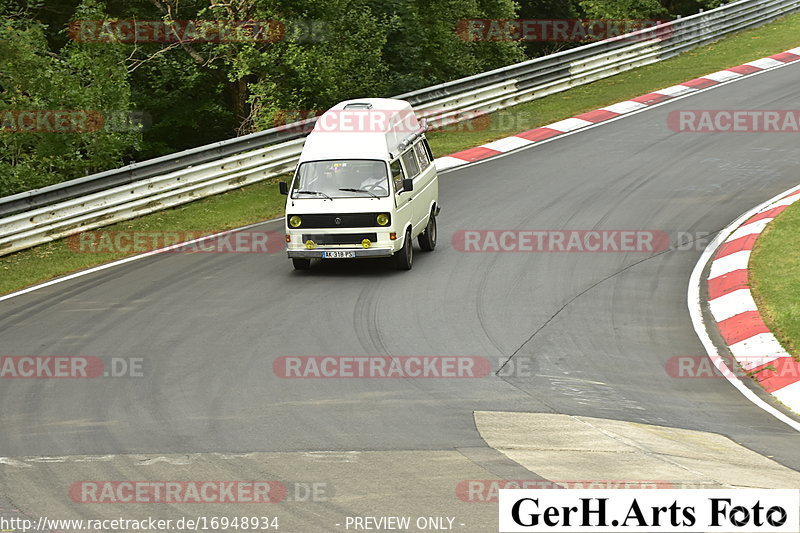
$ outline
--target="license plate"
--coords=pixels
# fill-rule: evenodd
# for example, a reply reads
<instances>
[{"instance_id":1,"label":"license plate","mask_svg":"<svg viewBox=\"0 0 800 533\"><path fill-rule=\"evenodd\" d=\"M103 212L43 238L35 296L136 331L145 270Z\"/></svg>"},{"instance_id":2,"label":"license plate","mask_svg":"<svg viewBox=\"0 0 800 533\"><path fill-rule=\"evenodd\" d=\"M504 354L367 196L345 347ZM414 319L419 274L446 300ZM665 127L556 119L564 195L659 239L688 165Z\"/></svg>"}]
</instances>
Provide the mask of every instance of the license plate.
<instances>
[{"instance_id":1,"label":"license plate","mask_svg":"<svg viewBox=\"0 0 800 533\"><path fill-rule=\"evenodd\" d=\"M322 251L322 258L355 258L357 254L353 251Z\"/></svg>"}]
</instances>

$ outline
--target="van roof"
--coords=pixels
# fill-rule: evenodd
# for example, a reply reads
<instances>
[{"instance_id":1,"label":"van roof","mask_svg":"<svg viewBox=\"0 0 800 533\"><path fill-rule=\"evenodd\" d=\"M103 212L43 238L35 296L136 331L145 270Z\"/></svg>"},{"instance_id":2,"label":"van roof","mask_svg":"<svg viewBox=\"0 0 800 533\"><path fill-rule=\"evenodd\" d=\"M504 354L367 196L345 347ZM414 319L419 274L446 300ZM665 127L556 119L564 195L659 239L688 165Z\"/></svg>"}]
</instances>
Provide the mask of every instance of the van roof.
<instances>
[{"instance_id":1,"label":"van roof","mask_svg":"<svg viewBox=\"0 0 800 533\"><path fill-rule=\"evenodd\" d=\"M372 159L385 160L398 153L398 145L412 134L422 132L423 128L418 121L410 104L403 100L380 98L365 98L344 101L334 106L318 118L312 131L306 139L299 162L330 159Z\"/></svg>"}]
</instances>

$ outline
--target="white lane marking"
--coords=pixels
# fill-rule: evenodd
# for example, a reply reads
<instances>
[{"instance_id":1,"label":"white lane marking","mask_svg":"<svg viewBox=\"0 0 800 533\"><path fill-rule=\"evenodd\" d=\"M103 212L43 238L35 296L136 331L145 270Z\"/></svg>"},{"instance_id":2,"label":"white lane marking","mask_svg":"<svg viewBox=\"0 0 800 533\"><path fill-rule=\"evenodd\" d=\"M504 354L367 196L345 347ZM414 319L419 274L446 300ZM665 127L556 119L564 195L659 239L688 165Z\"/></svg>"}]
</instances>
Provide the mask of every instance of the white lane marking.
<instances>
[{"instance_id":1,"label":"white lane marking","mask_svg":"<svg viewBox=\"0 0 800 533\"><path fill-rule=\"evenodd\" d=\"M727 319L747 311L756 311L757 307L753 299L749 289L739 289L719 297L709 302L710 311L716 321L720 322Z\"/></svg>"},{"instance_id":2,"label":"white lane marking","mask_svg":"<svg viewBox=\"0 0 800 533\"><path fill-rule=\"evenodd\" d=\"M742 76L742 74L728 70L721 70L701 77L709 79L719 82L722 82L737 78Z\"/></svg>"},{"instance_id":3,"label":"white lane marking","mask_svg":"<svg viewBox=\"0 0 800 533\"><path fill-rule=\"evenodd\" d=\"M762 233L768 223L774 219L772 218L765 218L742 226L733 232L726 240L726 243L748 235L757 234Z\"/></svg>"},{"instance_id":4,"label":"white lane marking","mask_svg":"<svg viewBox=\"0 0 800 533\"><path fill-rule=\"evenodd\" d=\"M776 397L780 402L788 406L796 406L800 405L800 381L797 381L773 392L772 395Z\"/></svg>"},{"instance_id":5,"label":"white lane marking","mask_svg":"<svg viewBox=\"0 0 800 533\"><path fill-rule=\"evenodd\" d=\"M675 85L667 88L658 90L653 92L656 94L660 94L665 95L672 97L683 95L697 91L697 89L683 85Z\"/></svg>"},{"instance_id":6,"label":"white lane marking","mask_svg":"<svg viewBox=\"0 0 800 533\"><path fill-rule=\"evenodd\" d=\"M723 275L727 274L736 270L747 269L751 252L751 250L743 250L718 259L714 260L710 268L709 279L713 279Z\"/></svg>"},{"instance_id":7,"label":"white lane marking","mask_svg":"<svg viewBox=\"0 0 800 533\"><path fill-rule=\"evenodd\" d=\"M800 433L800 422L794 420L763 400L742 382L726 364L717 347L709 335L702 311L703 305L700 295L703 272L718 248L722 244L724 237L754 215L767 208L787 195L800 190L800 185L775 196L745 213L720 232L705 249L702 253L691 274L687 294L687 305L695 332L705 349L712 362L724 377L748 400L756 406ZM783 398L778 394L773 395L788 406L799 405L795 402L800 396L796 392L798 388L790 386L780 390L786 391ZM724 83L734 83L768 71L764 71L739 78ZM720 86L716 85L709 90ZM787 63L782 66L792 65Z\"/></svg>"},{"instance_id":8,"label":"white lane marking","mask_svg":"<svg viewBox=\"0 0 800 533\"><path fill-rule=\"evenodd\" d=\"M179 466L192 464L195 458L187 455L188 456L176 456L172 457L160 456L152 457L142 460L137 464L140 466L148 466L159 463L165 463L173 465L179 465Z\"/></svg>"},{"instance_id":9,"label":"white lane marking","mask_svg":"<svg viewBox=\"0 0 800 533\"><path fill-rule=\"evenodd\" d=\"M780 357L789 357L789 355L781 346L771 333L760 333L742 341L733 344L729 346L730 351L745 370L749 370L775 360Z\"/></svg>"},{"instance_id":10,"label":"white lane marking","mask_svg":"<svg viewBox=\"0 0 800 533\"><path fill-rule=\"evenodd\" d=\"M209 235L188 241L183 242L163 248L128 257L115 261L83 270L35 285L0 297L0 302L43 288L47 287L86 275L148 257L196 243L201 242L262 225L282 220L284 217L276 218Z\"/></svg>"},{"instance_id":11,"label":"white lane marking","mask_svg":"<svg viewBox=\"0 0 800 533\"><path fill-rule=\"evenodd\" d=\"M649 107L647 105L642 103L629 100L629 101L620 102L600 109L609 111L620 114L624 114Z\"/></svg>"},{"instance_id":12,"label":"white lane marking","mask_svg":"<svg viewBox=\"0 0 800 533\"><path fill-rule=\"evenodd\" d=\"M506 152L517 149L521 147L526 146L535 142L530 140L515 136L511 136L481 145L482 147L501 152Z\"/></svg>"},{"instance_id":13,"label":"white lane marking","mask_svg":"<svg viewBox=\"0 0 800 533\"><path fill-rule=\"evenodd\" d=\"M769 69L774 68L780 65L785 65L786 63L767 57L746 63L744 65L749 65L758 68L765 69Z\"/></svg>"},{"instance_id":14,"label":"white lane marking","mask_svg":"<svg viewBox=\"0 0 800 533\"><path fill-rule=\"evenodd\" d=\"M33 466L24 462L13 459L6 457L0 457L0 464L10 466L21 468L30 468Z\"/></svg>"},{"instance_id":15,"label":"white lane marking","mask_svg":"<svg viewBox=\"0 0 800 533\"><path fill-rule=\"evenodd\" d=\"M443 156L445 157L438 158L434 161L437 171L445 170L453 167L462 165L469 162L468 161L449 156Z\"/></svg>"},{"instance_id":16,"label":"white lane marking","mask_svg":"<svg viewBox=\"0 0 800 533\"><path fill-rule=\"evenodd\" d=\"M543 126L543 127L552 129L566 133L592 125L594 123L581 119L573 117L553 123Z\"/></svg>"},{"instance_id":17,"label":"white lane marking","mask_svg":"<svg viewBox=\"0 0 800 533\"><path fill-rule=\"evenodd\" d=\"M791 205L799 200L800 200L800 195L796 195L790 197L784 198L774 204L772 207L786 206Z\"/></svg>"}]
</instances>

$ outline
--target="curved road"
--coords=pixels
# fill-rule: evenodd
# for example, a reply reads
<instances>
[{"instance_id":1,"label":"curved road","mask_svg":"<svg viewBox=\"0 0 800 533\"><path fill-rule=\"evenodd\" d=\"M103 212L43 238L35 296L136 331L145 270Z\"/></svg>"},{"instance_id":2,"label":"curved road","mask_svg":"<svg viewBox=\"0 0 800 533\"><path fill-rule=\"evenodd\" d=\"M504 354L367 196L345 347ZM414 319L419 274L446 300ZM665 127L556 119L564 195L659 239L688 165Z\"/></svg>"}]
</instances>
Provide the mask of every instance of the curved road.
<instances>
[{"instance_id":1,"label":"curved road","mask_svg":"<svg viewBox=\"0 0 800 533\"><path fill-rule=\"evenodd\" d=\"M754 406L723 379L674 379L663 370L670 357L705 354L692 328L686 304L687 281L705 243L660 253L460 253L450 240L461 229L557 229L660 230L670 235L715 233L744 211L800 181L800 155L795 134L675 134L665 125L668 112L678 109L793 109L800 98L799 64L726 85L507 156L441 175L440 245L433 254L416 253L414 270L396 273L383 261L321 265L308 272L294 272L284 254L167 254L143 259L0 302L0 355L78 355L144 358L144 377L88 380L5 380L0 389L0 455L7 457L104 455L118 457L192 454L220 477L235 475L204 454L285 453L317 458L312 452L377 452L405 458L418 470L402 483L382 477L383 468L330 472L338 481L337 496L347 494L346 483L357 479L403 501L409 491L434 486L440 472L431 458L441 451L460 450L470 461L502 476L501 470L536 475L493 453L475 427L474 411L504 411L577 415L718 433L791 469L800 470L800 435ZM275 377L271 363L283 355L476 355L488 357L496 367L513 354L517 375L471 380L288 380ZM22 512L35 515L39 504L59 502L60 510L91 516L97 509L70 503L65 488L82 474L42 470L35 476L3 468L0 495ZM96 479L119 479L126 470L118 466L92 471ZM283 477L310 480L312 475L298 463ZM277 462L258 473L263 477L279 475ZM11 484L15 474L30 481L25 490ZM349 511L346 497L334 511L345 516ZM474 512L494 516L497 509L491 505ZM336 462L347 463L346 454L330 453ZM280 221L263 226L280 232ZM442 489L452 499L452 483Z\"/></svg>"}]
</instances>

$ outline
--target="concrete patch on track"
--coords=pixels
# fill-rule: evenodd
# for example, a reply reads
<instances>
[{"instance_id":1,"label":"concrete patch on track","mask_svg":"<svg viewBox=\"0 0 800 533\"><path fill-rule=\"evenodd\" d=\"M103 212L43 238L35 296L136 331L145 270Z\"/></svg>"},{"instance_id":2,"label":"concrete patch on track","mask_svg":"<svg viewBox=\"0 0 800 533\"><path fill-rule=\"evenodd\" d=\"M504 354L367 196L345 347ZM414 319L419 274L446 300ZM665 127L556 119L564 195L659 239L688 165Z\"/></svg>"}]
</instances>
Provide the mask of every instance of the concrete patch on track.
<instances>
[{"instance_id":1,"label":"concrete patch on track","mask_svg":"<svg viewBox=\"0 0 800 533\"><path fill-rule=\"evenodd\" d=\"M800 474L738 444L719 434L605 419L554 414L497 412L475 412L476 426L488 444L526 468L552 481L589 481L652 482L664 486L704 488L726 487L795 488L800 485Z\"/></svg>"},{"instance_id":2,"label":"concrete patch on track","mask_svg":"<svg viewBox=\"0 0 800 533\"><path fill-rule=\"evenodd\" d=\"M0 517L25 517L37 523L40 517L51 519L141 519L148 516L160 519L197 519L201 517L278 517L281 532L344 531L347 517L410 517L413 524L419 517L453 517L452 529L464 532L496 531L498 527L495 509L459 499L455 490L464 480L506 477L540 480L489 447L479 449L431 451L336 451L228 454L217 453L36 457L19 457L0 461L0 477L4 495L14 505L0 505ZM286 488L284 500L277 503L218 502L212 490L210 500L193 501L186 491L178 503L146 501L155 493L150 488L140 499L127 503L112 501L118 496L128 497L132 492L121 483L151 484L168 481L204 483L273 481L281 483ZM415 531L431 531L435 529L411 527Z\"/></svg>"}]
</instances>

